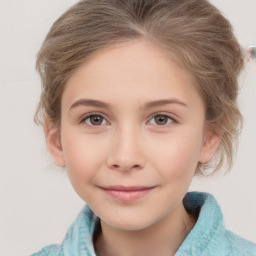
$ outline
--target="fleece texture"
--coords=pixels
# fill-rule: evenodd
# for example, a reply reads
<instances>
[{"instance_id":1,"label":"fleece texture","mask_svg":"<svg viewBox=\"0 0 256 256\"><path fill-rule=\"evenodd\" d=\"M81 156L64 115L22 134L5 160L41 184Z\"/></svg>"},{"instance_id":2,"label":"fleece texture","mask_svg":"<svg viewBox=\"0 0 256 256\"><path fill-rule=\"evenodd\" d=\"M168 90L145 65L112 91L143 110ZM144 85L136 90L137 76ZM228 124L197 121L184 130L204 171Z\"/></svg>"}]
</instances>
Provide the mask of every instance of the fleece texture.
<instances>
[{"instance_id":1,"label":"fleece texture","mask_svg":"<svg viewBox=\"0 0 256 256\"><path fill-rule=\"evenodd\" d=\"M195 192L190 192L186 194L183 202L185 207L188 212L198 214L198 218L196 224L187 236L174 256L256 256L256 244L248 241L225 229L222 212L218 204L213 196L207 193ZM94 214L90 208L86 205L72 225L69 229L63 241L60 245L50 245L44 248L39 252L30 256L96 256L93 245L93 235L95 229L99 223L99 218Z\"/></svg>"}]
</instances>

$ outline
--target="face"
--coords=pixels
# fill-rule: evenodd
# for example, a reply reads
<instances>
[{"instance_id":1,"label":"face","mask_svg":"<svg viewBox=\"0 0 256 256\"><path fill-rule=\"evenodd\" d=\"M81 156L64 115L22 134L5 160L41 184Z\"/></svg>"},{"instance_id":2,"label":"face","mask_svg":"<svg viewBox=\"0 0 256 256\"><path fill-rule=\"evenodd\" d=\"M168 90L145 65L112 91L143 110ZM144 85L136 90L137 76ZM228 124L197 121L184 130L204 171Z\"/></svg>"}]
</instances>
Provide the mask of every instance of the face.
<instances>
[{"instance_id":1,"label":"face","mask_svg":"<svg viewBox=\"0 0 256 256\"><path fill-rule=\"evenodd\" d=\"M56 129L48 122L45 129L49 149L56 163L61 166L66 166L69 178L76 192L104 222L116 228L132 230L144 229L172 215L181 208L183 198L187 191L195 172L198 162L207 162L213 155L218 145L218 136L205 129L205 111L204 104L196 89L191 74L170 60L162 50L147 42L141 41L137 41L106 49L99 52L88 62L81 66L68 81L62 96L61 109L61 124L60 131Z\"/></svg>"}]
</instances>

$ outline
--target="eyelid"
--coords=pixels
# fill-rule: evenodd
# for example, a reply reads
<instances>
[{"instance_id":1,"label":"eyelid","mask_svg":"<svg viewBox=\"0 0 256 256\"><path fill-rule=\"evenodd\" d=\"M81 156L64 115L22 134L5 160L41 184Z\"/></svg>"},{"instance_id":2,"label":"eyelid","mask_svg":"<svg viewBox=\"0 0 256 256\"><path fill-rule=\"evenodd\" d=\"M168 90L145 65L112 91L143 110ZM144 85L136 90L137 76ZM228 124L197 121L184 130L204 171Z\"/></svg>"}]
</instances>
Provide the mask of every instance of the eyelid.
<instances>
[{"instance_id":1,"label":"eyelid","mask_svg":"<svg viewBox=\"0 0 256 256\"><path fill-rule=\"evenodd\" d=\"M91 116L96 115L96 116L100 116L106 120L107 124L106 124L104 125L109 125L111 123L108 121L108 117L106 117L106 115L100 112L91 112L87 113L81 116L79 119L78 123L85 124L85 120ZM90 125L86 124L87 126L91 126L96 127L96 125ZM103 125L98 125L98 127L103 126L105 126Z\"/></svg>"},{"instance_id":2,"label":"eyelid","mask_svg":"<svg viewBox=\"0 0 256 256\"><path fill-rule=\"evenodd\" d=\"M160 115L165 116L171 119L173 121L170 123L179 123L178 121L178 117L177 119L176 115L172 114L168 112L169 113L165 112L157 112L153 114L149 117L147 122L145 123L148 124L150 120L156 116ZM156 125L160 127L165 127L169 125L170 124L165 124L167 125Z\"/></svg>"}]
</instances>

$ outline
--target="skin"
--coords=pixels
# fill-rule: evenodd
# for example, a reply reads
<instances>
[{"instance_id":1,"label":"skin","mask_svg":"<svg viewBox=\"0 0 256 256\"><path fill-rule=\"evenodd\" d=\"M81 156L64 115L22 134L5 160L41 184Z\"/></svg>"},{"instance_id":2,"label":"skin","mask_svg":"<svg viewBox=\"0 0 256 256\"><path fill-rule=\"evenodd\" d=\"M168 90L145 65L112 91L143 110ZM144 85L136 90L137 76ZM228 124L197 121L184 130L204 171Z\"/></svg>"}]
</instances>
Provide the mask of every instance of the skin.
<instances>
[{"instance_id":1,"label":"skin","mask_svg":"<svg viewBox=\"0 0 256 256\"><path fill-rule=\"evenodd\" d=\"M203 101L195 88L193 76L170 59L164 51L147 41L138 40L99 51L91 60L79 67L67 83L61 100L61 125L59 130L46 119L45 132L49 150L57 164L66 167L69 178L76 192L100 218L102 231L95 242L95 249L99 255L173 255L194 225L195 221L185 210L182 202L194 175L198 162L205 163L211 159L219 144L219 136L205 128L205 109ZM128 201L117 199L107 194L103 187L116 186L143 186L152 189L142 197Z\"/></svg>"}]
</instances>

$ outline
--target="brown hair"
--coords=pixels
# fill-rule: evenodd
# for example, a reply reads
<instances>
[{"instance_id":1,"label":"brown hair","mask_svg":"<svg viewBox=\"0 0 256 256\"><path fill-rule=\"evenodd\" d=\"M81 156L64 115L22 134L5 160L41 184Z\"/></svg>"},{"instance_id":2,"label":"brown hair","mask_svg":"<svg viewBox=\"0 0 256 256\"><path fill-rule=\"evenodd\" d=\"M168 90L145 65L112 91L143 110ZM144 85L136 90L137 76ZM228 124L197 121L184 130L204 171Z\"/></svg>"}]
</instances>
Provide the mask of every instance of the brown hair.
<instances>
[{"instance_id":1,"label":"brown hair","mask_svg":"<svg viewBox=\"0 0 256 256\"><path fill-rule=\"evenodd\" d=\"M142 38L153 42L176 56L183 66L194 75L198 90L205 102L206 108L206 123L209 128L216 132L221 134L221 141L213 163L214 171L219 170L225 161L229 170L232 165L235 147L242 123L242 118L237 106L238 76L243 66L243 56L239 45L233 33L230 23L223 17L219 11L206 0L82 0L72 7L55 22L47 35L39 52L36 65L42 81L42 91L40 101L35 116L35 121L42 124L47 116L57 126L59 126L61 117L61 98L66 82L78 67L87 60L97 51L111 45ZM209 162L206 166L202 165L198 166L197 173L201 173L204 168L209 167Z\"/></svg>"}]
</instances>

